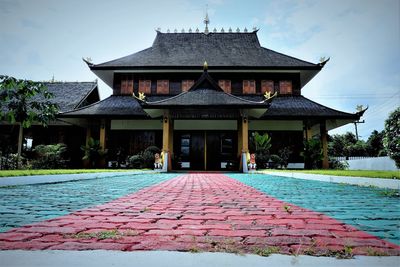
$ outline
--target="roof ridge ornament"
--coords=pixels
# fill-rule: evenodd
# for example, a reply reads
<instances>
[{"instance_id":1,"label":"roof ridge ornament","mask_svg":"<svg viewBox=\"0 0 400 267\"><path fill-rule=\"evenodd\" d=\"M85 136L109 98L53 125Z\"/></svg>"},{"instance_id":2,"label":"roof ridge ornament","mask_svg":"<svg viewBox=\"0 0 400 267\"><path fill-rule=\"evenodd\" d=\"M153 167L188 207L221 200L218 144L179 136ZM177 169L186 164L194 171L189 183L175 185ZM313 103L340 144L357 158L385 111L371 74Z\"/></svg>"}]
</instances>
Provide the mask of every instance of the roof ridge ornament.
<instances>
[{"instance_id":1,"label":"roof ridge ornament","mask_svg":"<svg viewBox=\"0 0 400 267\"><path fill-rule=\"evenodd\" d=\"M206 7L206 13L204 21L203 21L205 25L205 28L204 33L207 34L209 33L208 25L210 22L210 20L208 14L208 4Z\"/></svg>"},{"instance_id":2,"label":"roof ridge ornament","mask_svg":"<svg viewBox=\"0 0 400 267\"><path fill-rule=\"evenodd\" d=\"M277 92L275 92L272 96L270 91L266 91L264 95L263 96L265 99L263 102L267 101L277 96Z\"/></svg>"},{"instance_id":3,"label":"roof ridge ornament","mask_svg":"<svg viewBox=\"0 0 400 267\"><path fill-rule=\"evenodd\" d=\"M139 92L139 94L137 97L134 92L133 92L132 96L138 100L142 102L146 102L146 97L144 93L143 92Z\"/></svg>"},{"instance_id":4,"label":"roof ridge ornament","mask_svg":"<svg viewBox=\"0 0 400 267\"><path fill-rule=\"evenodd\" d=\"M207 61L204 61L203 68L204 72L207 72L208 70L208 65Z\"/></svg>"}]
</instances>

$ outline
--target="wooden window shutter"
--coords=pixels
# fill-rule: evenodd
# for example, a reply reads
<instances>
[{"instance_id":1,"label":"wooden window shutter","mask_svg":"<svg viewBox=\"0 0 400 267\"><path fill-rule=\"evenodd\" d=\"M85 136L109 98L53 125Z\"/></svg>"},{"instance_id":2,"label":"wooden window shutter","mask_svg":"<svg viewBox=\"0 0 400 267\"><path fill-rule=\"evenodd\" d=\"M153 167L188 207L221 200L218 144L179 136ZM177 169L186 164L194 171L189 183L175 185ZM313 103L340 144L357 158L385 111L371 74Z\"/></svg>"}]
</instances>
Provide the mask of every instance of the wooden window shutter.
<instances>
[{"instance_id":1,"label":"wooden window shutter","mask_svg":"<svg viewBox=\"0 0 400 267\"><path fill-rule=\"evenodd\" d=\"M189 90L193 85L194 84L194 80L182 80L182 91L184 91L184 92Z\"/></svg>"},{"instance_id":2,"label":"wooden window shutter","mask_svg":"<svg viewBox=\"0 0 400 267\"><path fill-rule=\"evenodd\" d=\"M131 79L125 79L121 80L121 94L124 95L131 95L133 92L133 80Z\"/></svg>"},{"instance_id":3,"label":"wooden window shutter","mask_svg":"<svg viewBox=\"0 0 400 267\"><path fill-rule=\"evenodd\" d=\"M146 94L151 94L151 80L139 80L139 89L138 91L143 93Z\"/></svg>"},{"instance_id":4,"label":"wooden window shutter","mask_svg":"<svg viewBox=\"0 0 400 267\"><path fill-rule=\"evenodd\" d=\"M274 81L270 80L262 80L261 83L261 93L264 94L266 92L274 93Z\"/></svg>"},{"instance_id":5,"label":"wooden window shutter","mask_svg":"<svg viewBox=\"0 0 400 267\"><path fill-rule=\"evenodd\" d=\"M225 91L223 92L230 93L231 93L231 80L219 80L218 83L220 87Z\"/></svg>"},{"instance_id":6,"label":"wooden window shutter","mask_svg":"<svg viewBox=\"0 0 400 267\"><path fill-rule=\"evenodd\" d=\"M279 93L282 94L292 94L292 82L290 81L280 81L279 86Z\"/></svg>"},{"instance_id":7,"label":"wooden window shutter","mask_svg":"<svg viewBox=\"0 0 400 267\"><path fill-rule=\"evenodd\" d=\"M157 80L157 94L169 94L169 80Z\"/></svg>"},{"instance_id":8,"label":"wooden window shutter","mask_svg":"<svg viewBox=\"0 0 400 267\"><path fill-rule=\"evenodd\" d=\"M243 94L255 94L256 92L255 80L244 80L243 83Z\"/></svg>"}]
</instances>

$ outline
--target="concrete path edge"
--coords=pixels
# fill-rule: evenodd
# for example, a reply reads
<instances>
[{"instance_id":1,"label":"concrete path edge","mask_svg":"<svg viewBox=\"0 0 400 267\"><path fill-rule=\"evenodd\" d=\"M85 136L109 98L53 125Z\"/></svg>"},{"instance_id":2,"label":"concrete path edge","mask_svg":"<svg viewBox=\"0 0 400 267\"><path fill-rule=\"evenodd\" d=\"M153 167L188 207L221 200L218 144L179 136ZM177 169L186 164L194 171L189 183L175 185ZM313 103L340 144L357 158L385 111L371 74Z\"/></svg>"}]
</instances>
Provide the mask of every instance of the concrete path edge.
<instances>
[{"instance_id":1,"label":"concrete path edge","mask_svg":"<svg viewBox=\"0 0 400 267\"><path fill-rule=\"evenodd\" d=\"M400 180L396 179L369 178L363 177L338 176L328 175L312 174L293 172L266 171L260 171L259 174L267 174L277 176L281 176L300 179L313 180L328 182L335 183L343 183L362 186L372 186L376 187L383 188L395 189L400 190Z\"/></svg>"},{"instance_id":2,"label":"concrete path edge","mask_svg":"<svg viewBox=\"0 0 400 267\"><path fill-rule=\"evenodd\" d=\"M121 176L136 175L154 173L156 172L152 171L128 171L126 172L102 172L90 173L68 174L44 175L17 176L11 177L6 177L0 178L0 187L8 186L23 185L39 184L48 183L53 183L70 181L92 179L110 177Z\"/></svg>"},{"instance_id":3,"label":"concrete path edge","mask_svg":"<svg viewBox=\"0 0 400 267\"><path fill-rule=\"evenodd\" d=\"M381 257L357 256L352 259L338 259L329 257L293 256L275 254L265 257L250 254L240 255L224 253L214 253L210 252L196 253L165 251L143 251L129 252L97 250L87 251L28 251L14 250L12 251L0 251L0 266L12 267L17 266L21 267L30 266L52 267L55 266L61 267L68 266L94 266L98 267L109 266L129 267L142 266L153 267L151 266L176 267L198 267L202 266L213 267L221 267L228 266L235 267L250 266L255 267L268 266L293 267L291 266L301 267L305 266L310 267L316 266L333 267L342 266L347 267L354 267L359 266L366 267L381 266L379 267L392 266L398 266L400 257Z\"/></svg>"}]
</instances>

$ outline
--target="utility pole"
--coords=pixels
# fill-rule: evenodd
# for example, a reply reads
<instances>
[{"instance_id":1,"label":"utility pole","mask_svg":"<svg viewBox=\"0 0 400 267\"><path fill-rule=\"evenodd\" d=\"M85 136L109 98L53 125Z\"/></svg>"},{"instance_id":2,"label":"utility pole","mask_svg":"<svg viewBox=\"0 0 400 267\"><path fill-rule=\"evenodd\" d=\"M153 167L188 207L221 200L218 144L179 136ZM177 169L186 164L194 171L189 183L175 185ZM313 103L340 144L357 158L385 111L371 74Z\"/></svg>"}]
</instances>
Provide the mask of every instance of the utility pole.
<instances>
[{"instance_id":1,"label":"utility pole","mask_svg":"<svg viewBox=\"0 0 400 267\"><path fill-rule=\"evenodd\" d=\"M365 120L361 121L354 121L356 136L356 140L359 141L358 131L357 124L364 123L365 123Z\"/></svg>"}]
</instances>

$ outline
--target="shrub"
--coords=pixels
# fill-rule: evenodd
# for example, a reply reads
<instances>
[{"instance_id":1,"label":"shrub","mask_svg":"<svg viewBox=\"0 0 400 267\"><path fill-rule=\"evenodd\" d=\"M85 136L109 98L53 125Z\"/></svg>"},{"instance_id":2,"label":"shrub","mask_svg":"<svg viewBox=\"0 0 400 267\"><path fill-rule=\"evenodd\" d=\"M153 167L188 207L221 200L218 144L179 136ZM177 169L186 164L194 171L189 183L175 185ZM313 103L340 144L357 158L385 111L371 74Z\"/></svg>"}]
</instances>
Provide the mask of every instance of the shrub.
<instances>
[{"instance_id":1,"label":"shrub","mask_svg":"<svg viewBox=\"0 0 400 267\"><path fill-rule=\"evenodd\" d=\"M152 169L154 166L155 159L155 155L156 153L160 153L160 149L158 147L154 146L150 146L146 148L142 155L144 163L144 168L148 168Z\"/></svg>"},{"instance_id":2,"label":"shrub","mask_svg":"<svg viewBox=\"0 0 400 267\"><path fill-rule=\"evenodd\" d=\"M0 169L5 170L27 169L31 166L26 165L26 160L22 156L18 156L18 154L17 153L13 154L14 153L2 154L0 152Z\"/></svg>"},{"instance_id":3,"label":"shrub","mask_svg":"<svg viewBox=\"0 0 400 267\"><path fill-rule=\"evenodd\" d=\"M37 155L37 159L32 162L32 167L35 169L50 169L65 168L68 162L65 158L65 153L67 150L66 144L54 144L52 145L39 145L34 148L34 151Z\"/></svg>"},{"instance_id":4,"label":"shrub","mask_svg":"<svg viewBox=\"0 0 400 267\"><path fill-rule=\"evenodd\" d=\"M329 159L329 167L330 169L345 170L349 168L349 165L347 161L341 161L334 159Z\"/></svg>"},{"instance_id":5,"label":"shrub","mask_svg":"<svg viewBox=\"0 0 400 267\"><path fill-rule=\"evenodd\" d=\"M141 153L128 157L127 162L129 167L132 168L136 169L140 169L144 167L144 160L142 154L143 153Z\"/></svg>"},{"instance_id":6,"label":"shrub","mask_svg":"<svg viewBox=\"0 0 400 267\"><path fill-rule=\"evenodd\" d=\"M284 147L278 151L279 157L281 158L281 162L280 163L281 167L286 168L288 164L289 159L290 155L294 152L289 148L291 147ZM272 161L272 158L271 159Z\"/></svg>"},{"instance_id":7,"label":"shrub","mask_svg":"<svg viewBox=\"0 0 400 267\"><path fill-rule=\"evenodd\" d=\"M273 168L279 168L281 166L282 162L282 158L277 155L273 154L272 156L271 154L270 160L271 158L271 163L270 167Z\"/></svg>"},{"instance_id":8,"label":"shrub","mask_svg":"<svg viewBox=\"0 0 400 267\"><path fill-rule=\"evenodd\" d=\"M305 139L304 144L304 151L300 154L303 156L305 164L305 169L314 169L319 168L320 165L321 167L321 162L323 158L323 153L321 143L319 140L315 139L311 139L307 141Z\"/></svg>"},{"instance_id":9,"label":"shrub","mask_svg":"<svg viewBox=\"0 0 400 267\"><path fill-rule=\"evenodd\" d=\"M81 146L81 149L84 153L83 160L88 160L90 163L92 167L94 167L99 164L101 160L105 157L108 152L108 150L107 149L103 149L100 145L100 141L96 140L91 137L90 137L88 141L87 145Z\"/></svg>"}]
</instances>

